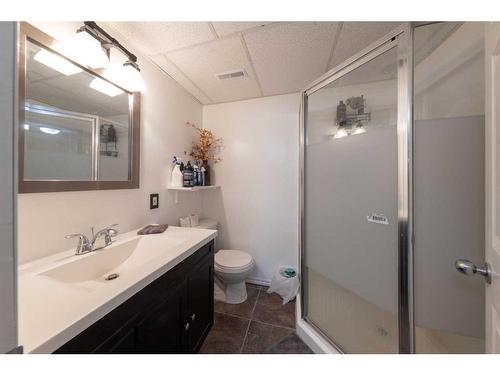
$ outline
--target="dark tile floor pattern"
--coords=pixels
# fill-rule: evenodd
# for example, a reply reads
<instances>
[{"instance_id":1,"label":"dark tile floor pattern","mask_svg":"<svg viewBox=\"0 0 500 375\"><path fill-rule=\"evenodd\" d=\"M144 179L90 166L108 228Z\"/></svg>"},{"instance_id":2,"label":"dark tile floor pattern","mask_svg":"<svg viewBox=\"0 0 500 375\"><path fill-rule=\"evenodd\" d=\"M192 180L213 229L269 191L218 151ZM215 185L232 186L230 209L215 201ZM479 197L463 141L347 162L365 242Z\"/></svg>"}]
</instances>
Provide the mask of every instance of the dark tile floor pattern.
<instances>
[{"instance_id":1,"label":"dark tile floor pattern","mask_svg":"<svg viewBox=\"0 0 500 375\"><path fill-rule=\"evenodd\" d=\"M248 298L244 303L236 305L227 304L219 301L215 301L214 310L214 324L199 353L212 354L235 354L239 353L258 354L311 354L312 352L295 333L295 300L283 305L280 296L274 293L268 294L265 287L247 284Z\"/></svg>"}]
</instances>

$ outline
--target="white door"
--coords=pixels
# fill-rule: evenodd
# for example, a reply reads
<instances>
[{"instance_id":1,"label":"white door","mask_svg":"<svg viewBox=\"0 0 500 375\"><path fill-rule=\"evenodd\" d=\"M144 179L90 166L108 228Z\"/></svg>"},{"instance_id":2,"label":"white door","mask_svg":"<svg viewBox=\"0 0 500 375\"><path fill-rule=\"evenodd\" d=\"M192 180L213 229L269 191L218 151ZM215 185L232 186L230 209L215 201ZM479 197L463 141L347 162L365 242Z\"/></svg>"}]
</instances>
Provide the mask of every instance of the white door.
<instances>
[{"instance_id":1,"label":"white door","mask_svg":"<svg viewBox=\"0 0 500 375\"><path fill-rule=\"evenodd\" d=\"M487 23L485 36L486 46L486 72L485 76L486 80L486 172L486 216L485 220L486 230L486 241L485 258L491 269L491 284L486 283L485 315L486 327L486 353L500 353L500 22Z\"/></svg>"}]
</instances>

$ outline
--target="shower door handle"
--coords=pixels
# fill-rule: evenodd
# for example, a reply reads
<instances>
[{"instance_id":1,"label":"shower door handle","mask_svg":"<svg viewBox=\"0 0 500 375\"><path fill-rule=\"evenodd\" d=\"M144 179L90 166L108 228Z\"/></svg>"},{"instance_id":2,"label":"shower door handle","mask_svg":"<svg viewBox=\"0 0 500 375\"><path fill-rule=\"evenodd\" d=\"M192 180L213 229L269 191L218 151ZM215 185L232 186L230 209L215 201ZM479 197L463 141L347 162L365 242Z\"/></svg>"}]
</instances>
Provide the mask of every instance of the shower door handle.
<instances>
[{"instance_id":1,"label":"shower door handle","mask_svg":"<svg viewBox=\"0 0 500 375\"><path fill-rule=\"evenodd\" d=\"M476 274L482 275L485 279L486 283L491 284L492 274L491 268L489 264L485 263L483 267L478 267L472 262L468 260L464 259L459 259L455 261L455 268L461 273L470 276Z\"/></svg>"}]
</instances>

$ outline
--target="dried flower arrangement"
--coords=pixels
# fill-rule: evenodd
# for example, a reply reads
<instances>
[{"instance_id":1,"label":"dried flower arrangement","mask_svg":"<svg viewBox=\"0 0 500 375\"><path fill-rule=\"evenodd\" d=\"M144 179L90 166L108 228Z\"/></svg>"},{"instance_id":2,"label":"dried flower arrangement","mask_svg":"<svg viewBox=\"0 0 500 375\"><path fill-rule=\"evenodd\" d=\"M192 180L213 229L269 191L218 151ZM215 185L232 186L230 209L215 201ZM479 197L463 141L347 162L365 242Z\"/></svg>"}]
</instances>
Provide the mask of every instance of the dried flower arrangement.
<instances>
[{"instance_id":1,"label":"dried flower arrangement","mask_svg":"<svg viewBox=\"0 0 500 375\"><path fill-rule=\"evenodd\" d=\"M186 125L191 127L195 129L198 135L198 139L197 142L193 142L192 150L189 155L193 157L195 160L204 161L212 161L216 164L222 160L218 155L223 147L223 142L222 138L215 138L214 134L210 131L199 127L187 121Z\"/></svg>"}]
</instances>

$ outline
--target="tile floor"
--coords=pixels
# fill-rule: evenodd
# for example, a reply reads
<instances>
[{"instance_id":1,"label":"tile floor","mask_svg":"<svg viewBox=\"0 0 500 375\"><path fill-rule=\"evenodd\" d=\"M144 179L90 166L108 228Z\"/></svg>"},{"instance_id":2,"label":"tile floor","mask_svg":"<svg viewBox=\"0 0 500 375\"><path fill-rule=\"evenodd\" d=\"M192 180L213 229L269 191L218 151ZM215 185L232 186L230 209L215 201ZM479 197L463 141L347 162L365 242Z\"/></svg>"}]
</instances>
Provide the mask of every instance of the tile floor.
<instances>
[{"instance_id":1,"label":"tile floor","mask_svg":"<svg viewBox=\"0 0 500 375\"><path fill-rule=\"evenodd\" d=\"M295 333L295 300L284 305L280 296L274 293L268 294L265 287L247 284L248 298L244 303L236 305L227 304L219 301L215 301L214 324L199 353L212 354L235 354L239 353L258 354L311 354L312 352Z\"/></svg>"}]
</instances>

